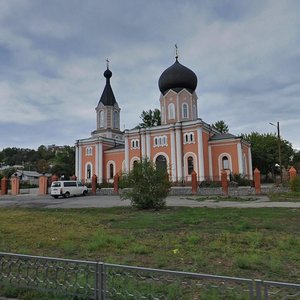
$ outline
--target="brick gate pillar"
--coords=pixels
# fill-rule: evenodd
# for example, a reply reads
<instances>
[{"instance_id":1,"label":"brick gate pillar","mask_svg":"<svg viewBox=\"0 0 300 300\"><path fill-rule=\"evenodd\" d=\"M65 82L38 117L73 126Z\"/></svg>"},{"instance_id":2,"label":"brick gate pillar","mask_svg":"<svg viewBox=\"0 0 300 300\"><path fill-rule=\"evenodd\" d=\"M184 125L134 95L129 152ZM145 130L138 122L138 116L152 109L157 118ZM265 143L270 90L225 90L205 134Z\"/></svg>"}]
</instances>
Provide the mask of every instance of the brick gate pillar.
<instances>
[{"instance_id":1,"label":"brick gate pillar","mask_svg":"<svg viewBox=\"0 0 300 300\"><path fill-rule=\"evenodd\" d=\"M39 177L39 195L44 195L48 194L48 180L47 176L44 175Z\"/></svg>"},{"instance_id":2,"label":"brick gate pillar","mask_svg":"<svg viewBox=\"0 0 300 300\"><path fill-rule=\"evenodd\" d=\"M58 181L58 176L55 174L53 174L51 178L51 183L55 181Z\"/></svg>"},{"instance_id":3,"label":"brick gate pillar","mask_svg":"<svg viewBox=\"0 0 300 300\"><path fill-rule=\"evenodd\" d=\"M260 194L261 192L261 186L260 175L260 171L256 168L255 167L254 174L254 178L255 192L256 194Z\"/></svg>"},{"instance_id":4,"label":"brick gate pillar","mask_svg":"<svg viewBox=\"0 0 300 300\"><path fill-rule=\"evenodd\" d=\"M6 195L8 192L8 179L4 176L1 180L1 195Z\"/></svg>"},{"instance_id":5,"label":"brick gate pillar","mask_svg":"<svg viewBox=\"0 0 300 300\"><path fill-rule=\"evenodd\" d=\"M221 173L221 174L222 190L224 195L228 196L228 183L227 176L228 176L226 171L224 169Z\"/></svg>"},{"instance_id":6,"label":"brick gate pillar","mask_svg":"<svg viewBox=\"0 0 300 300\"><path fill-rule=\"evenodd\" d=\"M20 180L18 176L17 175L13 175L15 176L12 176L11 181L11 194L14 195L19 195L20 193Z\"/></svg>"},{"instance_id":7,"label":"brick gate pillar","mask_svg":"<svg viewBox=\"0 0 300 300\"><path fill-rule=\"evenodd\" d=\"M196 194L197 192L197 173L194 171L193 170L191 175L192 183L192 194Z\"/></svg>"},{"instance_id":8,"label":"brick gate pillar","mask_svg":"<svg viewBox=\"0 0 300 300\"><path fill-rule=\"evenodd\" d=\"M71 177L71 181L72 180L76 181L77 179L76 175L72 175Z\"/></svg>"},{"instance_id":9,"label":"brick gate pillar","mask_svg":"<svg viewBox=\"0 0 300 300\"><path fill-rule=\"evenodd\" d=\"M289 170L289 172L290 180L292 180L295 176L296 178L297 173L296 169L292 166Z\"/></svg>"},{"instance_id":10,"label":"brick gate pillar","mask_svg":"<svg viewBox=\"0 0 300 300\"><path fill-rule=\"evenodd\" d=\"M118 188L119 180L119 176L117 173L114 177L114 194L118 194L119 192L119 186Z\"/></svg>"},{"instance_id":11,"label":"brick gate pillar","mask_svg":"<svg viewBox=\"0 0 300 300\"><path fill-rule=\"evenodd\" d=\"M96 194L97 184L97 177L95 173L92 177L92 194Z\"/></svg>"}]
</instances>

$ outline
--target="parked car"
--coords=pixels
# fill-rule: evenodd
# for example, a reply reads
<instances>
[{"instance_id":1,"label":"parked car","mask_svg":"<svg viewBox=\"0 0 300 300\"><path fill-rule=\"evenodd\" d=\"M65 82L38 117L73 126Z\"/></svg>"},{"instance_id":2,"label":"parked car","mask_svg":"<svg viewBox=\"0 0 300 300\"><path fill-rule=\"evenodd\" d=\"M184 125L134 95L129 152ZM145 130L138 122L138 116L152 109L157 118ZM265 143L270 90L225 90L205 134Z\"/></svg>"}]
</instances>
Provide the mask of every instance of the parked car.
<instances>
[{"instance_id":1,"label":"parked car","mask_svg":"<svg viewBox=\"0 0 300 300\"><path fill-rule=\"evenodd\" d=\"M53 181L51 185L51 196L55 198L57 198L60 196L67 198L71 196L81 195L86 196L88 192L88 188L79 181Z\"/></svg>"}]
</instances>

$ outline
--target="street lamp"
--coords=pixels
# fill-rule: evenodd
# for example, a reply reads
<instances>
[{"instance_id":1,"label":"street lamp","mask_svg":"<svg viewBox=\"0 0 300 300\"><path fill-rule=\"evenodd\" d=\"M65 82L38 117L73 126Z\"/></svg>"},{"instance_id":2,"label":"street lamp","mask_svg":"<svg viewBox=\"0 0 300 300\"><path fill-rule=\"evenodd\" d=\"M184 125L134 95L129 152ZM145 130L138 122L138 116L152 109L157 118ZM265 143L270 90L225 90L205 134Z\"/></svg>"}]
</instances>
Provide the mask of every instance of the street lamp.
<instances>
[{"instance_id":1,"label":"street lamp","mask_svg":"<svg viewBox=\"0 0 300 300\"><path fill-rule=\"evenodd\" d=\"M271 122L268 123L271 125L277 127L277 132L278 148L279 163L280 175L280 181L282 184L282 168L281 151L281 144L280 133L280 129L279 122L277 122L277 125L276 125Z\"/></svg>"}]
</instances>

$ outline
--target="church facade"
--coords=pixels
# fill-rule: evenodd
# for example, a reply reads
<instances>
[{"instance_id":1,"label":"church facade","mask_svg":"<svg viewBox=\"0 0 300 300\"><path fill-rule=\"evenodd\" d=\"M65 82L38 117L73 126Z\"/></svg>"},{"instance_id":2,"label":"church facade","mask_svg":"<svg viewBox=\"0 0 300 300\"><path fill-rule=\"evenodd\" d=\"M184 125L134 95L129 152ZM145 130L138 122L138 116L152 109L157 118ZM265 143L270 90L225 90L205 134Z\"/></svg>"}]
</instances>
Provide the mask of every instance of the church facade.
<instances>
[{"instance_id":1,"label":"church facade","mask_svg":"<svg viewBox=\"0 0 300 300\"><path fill-rule=\"evenodd\" d=\"M194 170L197 174L198 181L220 180L222 170L226 170L228 174L240 174L252 180L252 169L251 148L249 144L241 138L228 133L224 134L198 117L198 98L196 93L197 77L193 71L181 64L176 56L175 62L161 74L159 78L161 125L153 127L133 129L120 131L120 108L115 98L110 82L112 75L108 65L104 75L106 83L98 104L96 108L96 129L92 132L90 137L76 141L75 174L79 180L90 182L93 175L97 175L99 183L112 181L115 174L132 170L134 163L144 158L148 158L168 171L170 178L173 182L187 182L191 180L191 174Z\"/></svg>"}]
</instances>

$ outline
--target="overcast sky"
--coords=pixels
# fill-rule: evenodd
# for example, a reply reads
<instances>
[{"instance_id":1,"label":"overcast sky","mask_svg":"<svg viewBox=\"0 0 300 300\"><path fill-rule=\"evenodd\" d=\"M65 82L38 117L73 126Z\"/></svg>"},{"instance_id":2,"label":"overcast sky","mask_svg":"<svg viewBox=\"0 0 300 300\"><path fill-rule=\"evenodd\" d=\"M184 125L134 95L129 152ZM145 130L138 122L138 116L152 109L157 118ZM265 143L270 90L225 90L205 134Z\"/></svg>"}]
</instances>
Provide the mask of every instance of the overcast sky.
<instances>
[{"instance_id":1,"label":"overcast sky","mask_svg":"<svg viewBox=\"0 0 300 300\"><path fill-rule=\"evenodd\" d=\"M96 126L95 108L105 85L103 74L106 68L106 58L110 59L110 68L113 74L111 81L115 96L121 108L121 128L132 128L140 122L139 116L142 110L159 108L159 98L158 79L162 72L174 62L174 43L178 44L180 62L194 71L199 79L197 88L199 117L208 123L223 119L229 126L231 133L237 134L257 131L261 133L276 132L276 128L268 124L279 121L282 137L291 142L294 148L300 149L300 1L226 0L169 1L91 0L87 1L65 0L0 0L0 149L7 147L23 147L36 148L42 144L73 145L76 139L88 137Z\"/></svg>"}]
</instances>

